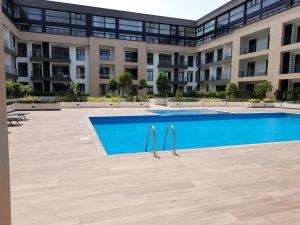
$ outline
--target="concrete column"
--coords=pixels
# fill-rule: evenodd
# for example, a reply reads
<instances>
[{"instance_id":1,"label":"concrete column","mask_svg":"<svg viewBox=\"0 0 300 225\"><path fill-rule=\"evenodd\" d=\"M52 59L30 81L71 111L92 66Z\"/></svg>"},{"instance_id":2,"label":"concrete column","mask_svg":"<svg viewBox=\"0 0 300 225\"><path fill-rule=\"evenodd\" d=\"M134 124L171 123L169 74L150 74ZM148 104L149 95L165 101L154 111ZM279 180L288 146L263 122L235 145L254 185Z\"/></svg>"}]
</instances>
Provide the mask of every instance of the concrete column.
<instances>
[{"instance_id":1,"label":"concrete column","mask_svg":"<svg viewBox=\"0 0 300 225\"><path fill-rule=\"evenodd\" d=\"M6 106L5 83L4 59L3 42L3 26L1 21L3 21L3 17L2 10L0 10L0 69L0 225L11 225L11 217L10 194L10 187L9 164L8 140L7 124L6 119ZM0 0L0 6L2 1Z\"/></svg>"},{"instance_id":2,"label":"concrete column","mask_svg":"<svg viewBox=\"0 0 300 225\"><path fill-rule=\"evenodd\" d=\"M239 67L240 61L239 63L240 53L240 36L234 34L233 38L232 55L232 60L231 77L231 82L238 84L239 72Z\"/></svg>"}]
</instances>

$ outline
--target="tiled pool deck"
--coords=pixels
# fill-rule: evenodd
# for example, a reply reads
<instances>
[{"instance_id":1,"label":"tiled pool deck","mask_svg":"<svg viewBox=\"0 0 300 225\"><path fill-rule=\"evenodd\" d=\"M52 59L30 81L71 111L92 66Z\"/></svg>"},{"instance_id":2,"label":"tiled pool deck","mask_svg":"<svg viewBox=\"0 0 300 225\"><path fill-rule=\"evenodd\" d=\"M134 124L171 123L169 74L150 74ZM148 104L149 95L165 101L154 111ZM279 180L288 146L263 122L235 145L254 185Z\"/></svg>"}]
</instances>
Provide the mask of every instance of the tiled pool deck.
<instances>
[{"instance_id":1,"label":"tiled pool deck","mask_svg":"<svg viewBox=\"0 0 300 225\"><path fill-rule=\"evenodd\" d=\"M12 209L13 225L176 225L299 225L300 217L300 142L199 150L180 152L180 157L175 157L168 153L160 153L161 159L154 159L151 154L143 154L107 157L96 142L87 119L90 116L135 115L151 114L143 109L72 109L59 111L30 112L29 121L25 121L22 126L9 128L12 198ZM300 111L276 109L218 108L216 109L234 113L245 112L285 112L300 113Z\"/></svg>"}]
</instances>

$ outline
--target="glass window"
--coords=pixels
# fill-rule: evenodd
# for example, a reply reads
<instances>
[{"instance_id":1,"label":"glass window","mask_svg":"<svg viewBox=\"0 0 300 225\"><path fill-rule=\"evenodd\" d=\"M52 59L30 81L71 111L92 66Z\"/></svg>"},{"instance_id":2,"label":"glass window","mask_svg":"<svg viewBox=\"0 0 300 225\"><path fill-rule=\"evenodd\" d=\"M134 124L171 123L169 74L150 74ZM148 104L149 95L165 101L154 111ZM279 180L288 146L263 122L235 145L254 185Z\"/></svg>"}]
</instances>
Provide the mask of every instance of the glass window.
<instances>
[{"instance_id":1,"label":"glass window","mask_svg":"<svg viewBox=\"0 0 300 225\"><path fill-rule=\"evenodd\" d=\"M70 13L68 12L58 11L50 10L46 10L46 21L48 22L65 23L70 23Z\"/></svg>"},{"instance_id":2,"label":"glass window","mask_svg":"<svg viewBox=\"0 0 300 225\"><path fill-rule=\"evenodd\" d=\"M100 66L100 78L105 79L109 79L110 77L110 67L108 66Z\"/></svg>"},{"instance_id":3,"label":"glass window","mask_svg":"<svg viewBox=\"0 0 300 225\"><path fill-rule=\"evenodd\" d=\"M251 0L247 2L247 15L248 15L261 9L261 0Z\"/></svg>"},{"instance_id":4,"label":"glass window","mask_svg":"<svg viewBox=\"0 0 300 225\"><path fill-rule=\"evenodd\" d=\"M177 26L171 26L171 35L175 35L176 37L177 33Z\"/></svg>"},{"instance_id":5,"label":"glass window","mask_svg":"<svg viewBox=\"0 0 300 225\"><path fill-rule=\"evenodd\" d=\"M184 30L184 36L187 37L195 37L195 28L189 27L185 27Z\"/></svg>"},{"instance_id":6,"label":"glass window","mask_svg":"<svg viewBox=\"0 0 300 225\"><path fill-rule=\"evenodd\" d=\"M204 34L210 32L214 30L215 20L212 20L204 24Z\"/></svg>"},{"instance_id":7,"label":"glass window","mask_svg":"<svg viewBox=\"0 0 300 225\"><path fill-rule=\"evenodd\" d=\"M241 18L244 16L244 5L240 6L230 11L230 22L232 22Z\"/></svg>"},{"instance_id":8,"label":"glass window","mask_svg":"<svg viewBox=\"0 0 300 225\"><path fill-rule=\"evenodd\" d=\"M83 66L76 66L76 79L85 79L85 67Z\"/></svg>"},{"instance_id":9,"label":"glass window","mask_svg":"<svg viewBox=\"0 0 300 225\"><path fill-rule=\"evenodd\" d=\"M52 77L59 77L68 78L70 74L70 70L69 66L63 65L53 65L52 68Z\"/></svg>"},{"instance_id":10,"label":"glass window","mask_svg":"<svg viewBox=\"0 0 300 225\"><path fill-rule=\"evenodd\" d=\"M46 33L52 34L63 35L70 35L70 30L69 28L59 27L50 26L46 26Z\"/></svg>"},{"instance_id":11,"label":"glass window","mask_svg":"<svg viewBox=\"0 0 300 225\"><path fill-rule=\"evenodd\" d=\"M222 15L217 18L217 27L220 27L225 25L229 23L229 13L226 13Z\"/></svg>"},{"instance_id":12,"label":"glass window","mask_svg":"<svg viewBox=\"0 0 300 225\"><path fill-rule=\"evenodd\" d=\"M188 56L188 67L193 67L194 66L194 62L192 61L194 61L194 57L192 56Z\"/></svg>"},{"instance_id":13,"label":"glass window","mask_svg":"<svg viewBox=\"0 0 300 225\"><path fill-rule=\"evenodd\" d=\"M67 59L71 58L69 56L69 49L68 47L52 46L51 50L52 54L52 58L59 59Z\"/></svg>"},{"instance_id":14,"label":"glass window","mask_svg":"<svg viewBox=\"0 0 300 225\"><path fill-rule=\"evenodd\" d=\"M133 80L138 80L138 69L136 68L125 68L125 72L127 72L131 74L132 81Z\"/></svg>"},{"instance_id":15,"label":"glass window","mask_svg":"<svg viewBox=\"0 0 300 225\"><path fill-rule=\"evenodd\" d=\"M134 51L125 51L125 61L128 62L138 62L138 52Z\"/></svg>"},{"instance_id":16,"label":"glass window","mask_svg":"<svg viewBox=\"0 0 300 225\"><path fill-rule=\"evenodd\" d=\"M115 33L107 32L93 31L93 35L94 37L105 38L114 39L116 38L116 34Z\"/></svg>"},{"instance_id":17,"label":"glass window","mask_svg":"<svg viewBox=\"0 0 300 225\"><path fill-rule=\"evenodd\" d=\"M76 51L76 60L79 61L85 61L85 49L83 48L77 48Z\"/></svg>"},{"instance_id":18,"label":"glass window","mask_svg":"<svg viewBox=\"0 0 300 225\"><path fill-rule=\"evenodd\" d=\"M96 27L100 27L104 28L115 29L116 27L116 22L115 18L105 17L97 16L93 16L93 26Z\"/></svg>"},{"instance_id":19,"label":"glass window","mask_svg":"<svg viewBox=\"0 0 300 225\"><path fill-rule=\"evenodd\" d=\"M153 94L153 86L147 86L146 91L147 94Z\"/></svg>"},{"instance_id":20,"label":"glass window","mask_svg":"<svg viewBox=\"0 0 300 225\"><path fill-rule=\"evenodd\" d=\"M126 30L133 31L142 32L143 28L142 30L142 23L141 21L137 21L121 19L119 21L119 29L122 30Z\"/></svg>"},{"instance_id":21,"label":"glass window","mask_svg":"<svg viewBox=\"0 0 300 225\"><path fill-rule=\"evenodd\" d=\"M147 53L147 65L153 65L154 63L154 54L152 53Z\"/></svg>"},{"instance_id":22,"label":"glass window","mask_svg":"<svg viewBox=\"0 0 300 225\"><path fill-rule=\"evenodd\" d=\"M72 29L71 34L72 36L85 37L86 35L86 31L81 29Z\"/></svg>"},{"instance_id":23,"label":"glass window","mask_svg":"<svg viewBox=\"0 0 300 225\"><path fill-rule=\"evenodd\" d=\"M149 43L156 43L157 45L158 41L158 37L154 37L146 36L145 39L146 42Z\"/></svg>"},{"instance_id":24,"label":"glass window","mask_svg":"<svg viewBox=\"0 0 300 225\"><path fill-rule=\"evenodd\" d=\"M21 24L17 24L17 28L22 31L34 32L41 33L42 31L42 26L40 25L35 25Z\"/></svg>"},{"instance_id":25,"label":"glass window","mask_svg":"<svg viewBox=\"0 0 300 225\"><path fill-rule=\"evenodd\" d=\"M28 77L28 64L26 63L18 63L18 75L21 77Z\"/></svg>"},{"instance_id":26,"label":"glass window","mask_svg":"<svg viewBox=\"0 0 300 225\"><path fill-rule=\"evenodd\" d=\"M204 29L203 25L202 25L198 27L197 28L196 33L197 37L203 35Z\"/></svg>"},{"instance_id":27,"label":"glass window","mask_svg":"<svg viewBox=\"0 0 300 225\"><path fill-rule=\"evenodd\" d=\"M192 71L188 71L187 74L188 82L193 82L193 72Z\"/></svg>"},{"instance_id":28,"label":"glass window","mask_svg":"<svg viewBox=\"0 0 300 225\"><path fill-rule=\"evenodd\" d=\"M123 34L119 34L119 39L123 40L136 41L142 41L142 37L141 35L137 35Z\"/></svg>"},{"instance_id":29,"label":"glass window","mask_svg":"<svg viewBox=\"0 0 300 225\"><path fill-rule=\"evenodd\" d=\"M164 24L160 24L160 30L159 28L160 33L159 31L160 34L170 35L170 25Z\"/></svg>"},{"instance_id":30,"label":"glass window","mask_svg":"<svg viewBox=\"0 0 300 225\"><path fill-rule=\"evenodd\" d=\"M149 33L153 33L158 34L158 23L156 23L146 22L145 25L145 31Z\"/></svg>"},{"instance_id":31,"label":"glass window","mask_svg":"<svg viewBox=\"0 0 300 225\"><path fill-rule=\"evenodd\" d=\"M86 16L85 14L75 13L71 13L71 23L77 25L86 25Z\"/></svg>"},{"instance_id":32,"label":"glass window","mask_svg":"<svg viewBox=\"0 0 300 225\"><path fill-rule=\"evenodd\" d=\"M27 57L27 44L25 43L18 43L17 47L18 51L18 57Z\"/></svg>"},{"instance_id":33,"label":"glass window","mask_svg":"<svg viewBox=\"0 0 300 225\"><path fill-rule=\"evenodd\" d=\"M153 81L153 70L152 69L148 69L147 71L146 80L149 81Z\"/></svg>"},{"instance_id":34,"label":"glass window","mask_svg":"<svg viewBox=\"0 0 300 225\"><path fill-rule=\"evenodd\" d=\"M108 49L101 49L100 48L99 53L100 60L105 61L110 61L111 59L110 50Z\"/></svg>"},{"instance_id":35,"label":"glass window","mask_svg":"<svg viewBox=\"0 0 300 225\"><path fill-rule=\"evenodd\" d=\"M24 7L19 6L15 6L14 11L14 17L17 18L21 18L25 20L34 20L41 21L42 19L42 14L41 9L36 8Z\"/></svg>"},{"instance_id":36,"label":"glass window","mask_svg":"<svg viewBox=\"0 0 300 225\"><path fill-rule=\"evenodd\" d=\"M280 1L281 0L263 0L263 7L266 7L270 5Z\"/></svg>"}]
</instances>

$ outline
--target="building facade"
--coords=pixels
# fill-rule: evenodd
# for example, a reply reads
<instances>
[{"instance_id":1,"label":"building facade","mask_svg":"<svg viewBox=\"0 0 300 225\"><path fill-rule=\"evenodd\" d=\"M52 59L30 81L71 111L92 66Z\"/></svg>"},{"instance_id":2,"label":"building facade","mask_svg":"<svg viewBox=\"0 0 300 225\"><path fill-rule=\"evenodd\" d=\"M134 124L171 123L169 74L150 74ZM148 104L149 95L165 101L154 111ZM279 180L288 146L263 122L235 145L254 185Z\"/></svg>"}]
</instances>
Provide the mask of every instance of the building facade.
<instances>
[{"instance_id":1,"label":"building facade","mask_svg":"<svg viewBox=\"0 0 300 225\"><path fill-rule=\"evenodd\" d=\"M237 83L240 89L253 90L257 83L266 80L272 82L274 90L287 91L300 86L300 0L235 0L228 3L196 21L149 15L40 0L2 0L3 21L4 57L6 79L30 85L35 93L64 92L71 81L78 82L82 91L92 96L101 96L109 94L108 85L110 79L117 78L126 71L130 73L134 83L133 92L137 92L138 80L143 78L147 80L147 92L157 94L156 80L160 70L164 70L168 75L170 85L168 92L173 93L179 91L188 94L195 90L224 90L227 84L231 82ZM69 9L64 11L60 9Z\"/></svg>"}]
</instances>

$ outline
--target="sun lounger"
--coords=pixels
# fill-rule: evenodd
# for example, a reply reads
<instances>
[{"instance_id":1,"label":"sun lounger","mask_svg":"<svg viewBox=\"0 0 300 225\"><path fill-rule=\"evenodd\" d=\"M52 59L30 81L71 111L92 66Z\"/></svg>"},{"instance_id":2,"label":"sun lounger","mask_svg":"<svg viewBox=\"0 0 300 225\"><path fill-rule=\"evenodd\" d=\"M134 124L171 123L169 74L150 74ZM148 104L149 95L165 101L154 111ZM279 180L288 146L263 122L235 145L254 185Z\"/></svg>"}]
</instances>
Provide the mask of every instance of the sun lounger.
<instances>
[{"instance_id":1,"label":"sun lounger","mask_svg":"<svg viewBox=\"0 0 300 225\"><path fill-rule=\"evenodd\" d=\"M22 119L27 119L26 116L30 114L28 113L11 113L7 115L10 116L19 116L21 120Z\"/></svg>"},{"instance_id":2,"label":"sun lounger","mask_svg":"<svg viewBox=\"0 0 300 225\"><path fill-rule=\"evenodd\" d=\"M15 122L18 126L19 125L20 117L14 116L9 116L8 118L7 116L7 121L9 126L13 126Z\"/></svg>"}]
</instances>

